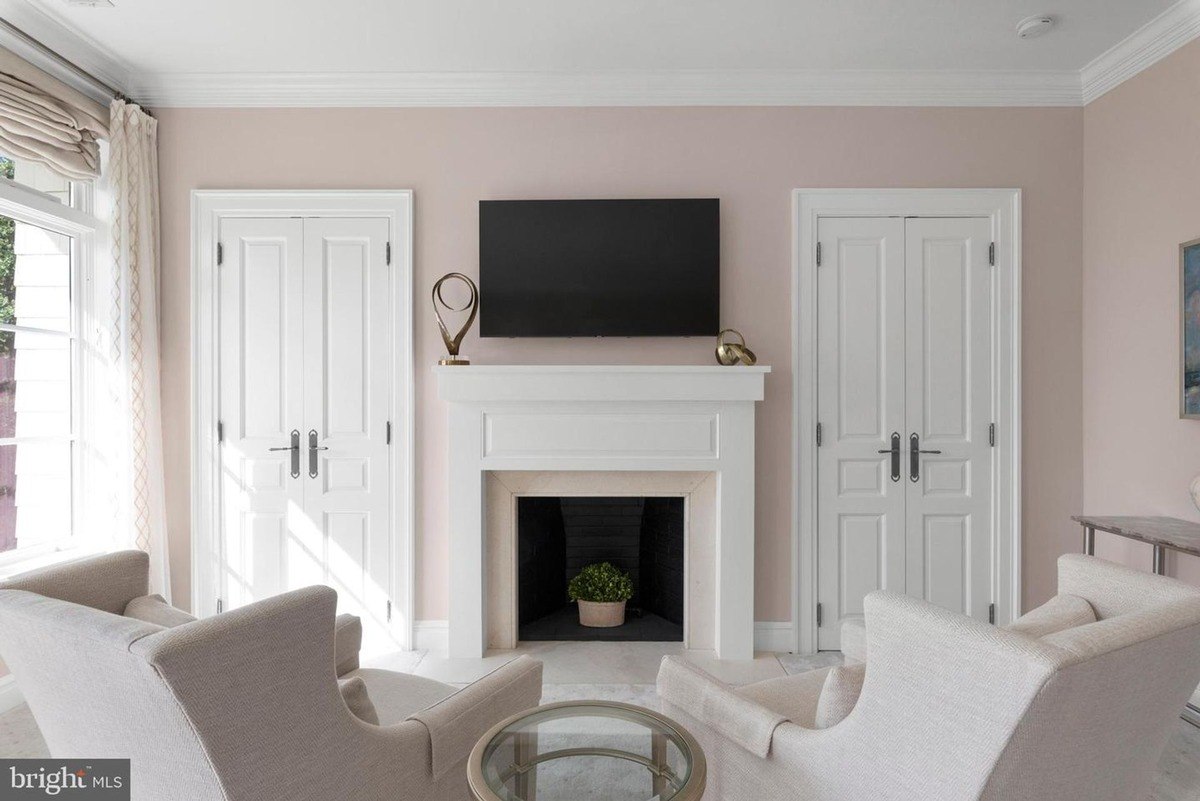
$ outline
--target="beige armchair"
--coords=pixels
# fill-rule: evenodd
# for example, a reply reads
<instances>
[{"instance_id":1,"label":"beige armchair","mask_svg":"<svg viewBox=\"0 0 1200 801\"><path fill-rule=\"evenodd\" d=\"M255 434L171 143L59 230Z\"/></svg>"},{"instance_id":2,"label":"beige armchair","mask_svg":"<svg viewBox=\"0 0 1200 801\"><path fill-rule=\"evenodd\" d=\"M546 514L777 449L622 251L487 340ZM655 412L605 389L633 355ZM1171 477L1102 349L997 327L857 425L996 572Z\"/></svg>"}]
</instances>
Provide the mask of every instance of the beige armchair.
<instances>
[{"instance_id":1,"label":"beige armchair","mask_svg":"<svg viewBox=\"0 0 1200 801\"><path fill-rule=\"evenodd\" d=\"M147 559L141 552L121 552L29 574L0 586L0 656L9 665L55 758L131 758L133 798L142 801L400 801L404 799L461 800L467 797L465 761L474 742L498 720L538 703L541 692L541 663L519 657L464 690L390 671L349 669L342 678L363 680L381 725L368 724L351 712L339 688L334 664L351 667L353 656L335 648L335 591L324 587L305 588L209 618L167 628L122 614L131 600L147 595Z\"/></svg>"},{"instance_id":2,"label":"beige armchair","mask_svg":"<svg viewBox=\"0 0 1200 801\"><path fill-rule=\"evenodd\" d=\"M865 681L846 718L826 728L815 728L831 671L814 672L733 689L674 658L663 660L658 689L666 710L694 732L708 754L709 794L723 801L778 799L813 801L928 801L1134 801L1148 795L1152 773L1184 704L1200 681L1200 589L1163 577L1141 573L1091 557L1072 555L1059 559L1059 598L1007 631L899 594L873 593L866 599ZM1089 622L1060 628L1048 622L1078 614L1084 601Z\"/></svg>"}]
</instances>

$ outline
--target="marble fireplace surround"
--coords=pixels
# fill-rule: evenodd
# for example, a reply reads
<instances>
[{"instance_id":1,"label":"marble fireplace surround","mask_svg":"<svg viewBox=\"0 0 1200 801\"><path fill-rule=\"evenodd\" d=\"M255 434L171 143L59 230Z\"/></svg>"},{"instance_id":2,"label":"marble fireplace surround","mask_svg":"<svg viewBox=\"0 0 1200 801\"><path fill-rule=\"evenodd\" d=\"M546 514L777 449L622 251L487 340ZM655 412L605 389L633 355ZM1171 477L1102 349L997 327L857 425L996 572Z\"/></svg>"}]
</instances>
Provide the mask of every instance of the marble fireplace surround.
<instances>
[{"instance_id":1,"label":"marble fireplace surround","mask_svg":"<svg viewBox=\"0 0 1200 801\"><path fill-rule=\"evenodd\" d=\"M512 539L514 499L526 489L543 494L630 495L649 495L648 486L663 487L662 493L688 496L689 542L687 547L685 633L691 648L712 648L719 659L753 659L755 406L763 397L767 367L671 366L470 366L433 367L440 398L447 403L450 559L448 641L450 658L479 658L492 643L499 647L515 643L515 574Z\"/></svg>"},{"instance_id":2,"label":"marble fireplace surround","mask_svg":"<svg viewBox=\"0 0 1200 801\"><path fill-rule=\"evenodd\" d=\"M488 648L514 649L518 642L517 500L521 497L682 497L684 501L684 648L715 650L715 552L716 474L709 472L608 471L491 471L486 477L487 628Z\"/></svg>"}]
</instances>

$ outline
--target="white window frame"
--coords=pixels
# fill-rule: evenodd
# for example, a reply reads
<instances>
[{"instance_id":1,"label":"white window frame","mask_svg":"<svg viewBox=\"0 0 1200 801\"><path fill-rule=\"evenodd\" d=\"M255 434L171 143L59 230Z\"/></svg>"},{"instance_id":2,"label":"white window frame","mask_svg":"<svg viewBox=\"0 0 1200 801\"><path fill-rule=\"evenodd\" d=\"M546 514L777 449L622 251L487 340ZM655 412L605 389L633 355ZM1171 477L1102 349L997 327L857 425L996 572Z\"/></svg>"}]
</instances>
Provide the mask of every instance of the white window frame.
<instances>
[{"instance_id":1,"label":"white window frame","mask_svg":"<svg viewBox=\"0 0 1200 801\"><path fill-rule=\"evenodd\" d=\"M0 575L9 575L34 567L102 550L102 543L86 541L80 537L79 524L83 517L82 506L86 493L83 451L88 437L83 399L88 396L87 387L94 377L87 374L81 352L84 322L89 316L97 237L102 223L92 214L93 188L91 182L71 181L71 204L67 205L46 194L8 179L0 178L0 215L72 238L70 274L71 329L67 334L71 342L71 432L67 440L72 443L71 534L65 539L13 550L0 555ZM19 440L2 439L0 444L12 444ZM62 441L58 436L46 441ZM40 333L41 329L28 329Z\"/></svg>"},{"instance_id":2,"label":"white window frame","mask_svg":"<svg viewBox=\"0 0 1200 801\"><path fill-rule=\"evenodd\" d=\"M801 653L817 652L817 453L816 449L817 369L816 245L818 220L823 217L986 217L991 220L998 280L998 333L995 384L998 432L997 441L996 554L993 581L997 625L1002 625L1020 617L1022 576L1021 459L1021 189L793 189L793 270L792 293L793 350L793 500L792 619L796 650Z\"/></svg>"},{"instance_id":3,"label":"white window frame","mask_svg":"<svg viewBox=\"0 0 1200 801\"><path fill-rule=\"evenodd\" d=\"M220 584L211 565L215 555L219 554L220 464L217 430L219 401L217 252L221 220L242 217L372 217L388 219L392 254L391 268L393 358L391 404L395 447L391 448L392 484L391 488L392 530L391 587L387 588L392 603L391 634L404 651L412 648L415 605L414 425L415 385L413 366L413 195L411 190L193 190L191 195L192 217L191 279L192 317L191 346L192 386L191 409L191 469L192 530L191 545L192 613L203 617L215 613Z\"/></svg>"}]
</instances>

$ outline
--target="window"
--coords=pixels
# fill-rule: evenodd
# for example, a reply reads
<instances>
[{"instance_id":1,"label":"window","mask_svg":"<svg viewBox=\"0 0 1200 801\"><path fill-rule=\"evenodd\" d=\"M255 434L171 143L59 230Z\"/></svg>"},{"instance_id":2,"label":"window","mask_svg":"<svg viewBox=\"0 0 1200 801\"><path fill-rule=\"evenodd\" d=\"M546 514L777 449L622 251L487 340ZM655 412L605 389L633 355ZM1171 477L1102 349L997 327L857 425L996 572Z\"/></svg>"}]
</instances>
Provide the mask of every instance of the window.
<instances>
[{"instance_id":1,"label":"window","mask_svg":"<svg viewBox=\"0 0 1200 801\"><path fill-rule=\"evenodd\" d=\"M0 562L21 559L72 546L79 496L80 454L79 287L84 246L90 246L92 222L81 207L91 187L65 179L42 165L0 157L0 242Z\"/></svg>"}]
</instances>

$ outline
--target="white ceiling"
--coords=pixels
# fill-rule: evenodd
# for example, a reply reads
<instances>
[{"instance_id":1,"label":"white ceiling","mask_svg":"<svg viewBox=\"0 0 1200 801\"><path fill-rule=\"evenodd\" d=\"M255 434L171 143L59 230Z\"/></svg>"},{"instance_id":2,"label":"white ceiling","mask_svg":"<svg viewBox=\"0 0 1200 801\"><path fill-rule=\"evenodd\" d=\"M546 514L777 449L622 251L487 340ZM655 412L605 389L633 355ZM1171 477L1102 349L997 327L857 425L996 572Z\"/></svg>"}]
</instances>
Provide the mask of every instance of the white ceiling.
<instances>
[{"instance_id":1,"label":"white ceiling","mask_svg":"<svg viewBox=\"0 0 1200 801\"><path fill-rule=\"evenodd\" d=\"M860 83L857 71L884 71L902 80L925 71L956 75L973 86L1051 84L1066 80L1171 7L1176 0L191 0L114 0L116 8L69 6L65 0L0 0L0 14L83 62L99 66L125 86L150 92L188 85L189 76L220 74L222 85L263 88L266 75L284 84L319 74L325 81L344 73L392 76L411 85L413 76L439 74L453 82L468 74L478 79L497 74L615 77L705 70L718 85L759 71L766 82L797 72ZM1045 37L1022 41L1014 33L1016 22L1031 14L1052 14L1059 24Z\"/></svg>"}]
</instances>

